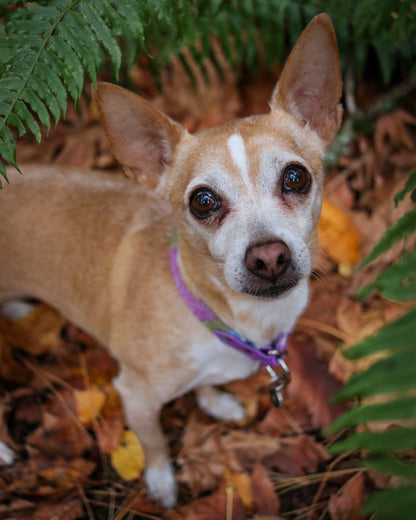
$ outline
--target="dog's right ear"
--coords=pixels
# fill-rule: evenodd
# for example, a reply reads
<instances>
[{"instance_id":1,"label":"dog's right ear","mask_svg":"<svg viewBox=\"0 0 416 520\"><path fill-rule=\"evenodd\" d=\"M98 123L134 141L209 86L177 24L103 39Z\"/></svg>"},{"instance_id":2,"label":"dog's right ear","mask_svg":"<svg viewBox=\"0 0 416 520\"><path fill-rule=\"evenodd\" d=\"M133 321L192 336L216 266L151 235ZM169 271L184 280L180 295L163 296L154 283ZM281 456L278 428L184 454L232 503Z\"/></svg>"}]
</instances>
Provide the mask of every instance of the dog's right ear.
<instances>
[{"instance_id":1,"label":"dog's right ear","mask_svg":"<svg viewBox=\"0 0 416 520\"><path fill-rule=\"evenodd\" d=\"M175 147L186 132L185 128L175 122L138 96L123 88L104 82L99 82L98 87L94 94L94 101L106 134L115 157L121 162L127 175L144 185L151 188L156 187L166 167L169 163Z\"/></svg>"}]
</instances>

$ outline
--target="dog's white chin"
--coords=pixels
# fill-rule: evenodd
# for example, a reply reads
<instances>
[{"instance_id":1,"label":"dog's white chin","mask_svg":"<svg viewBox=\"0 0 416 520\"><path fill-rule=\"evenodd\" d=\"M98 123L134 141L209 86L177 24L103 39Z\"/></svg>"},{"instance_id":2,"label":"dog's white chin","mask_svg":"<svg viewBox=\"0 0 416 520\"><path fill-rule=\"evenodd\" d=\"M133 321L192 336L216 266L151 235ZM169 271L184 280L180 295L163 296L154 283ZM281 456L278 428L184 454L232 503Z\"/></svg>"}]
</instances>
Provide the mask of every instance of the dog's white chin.
<instances>
[{"instance_id":1,"label":"dog's white chin","mask_svg":"<svg viewBox=\"0 0 416 520\"><path fill-rule=\"evenodd\" d=\"M247 295L260 299L277 299L286 296L293 290L297 287L300 281L301 280L297 279L283 284L278 284L274 285L269 283L269 286L245 287L241 292Z\"/></svg>"}]
</instances>

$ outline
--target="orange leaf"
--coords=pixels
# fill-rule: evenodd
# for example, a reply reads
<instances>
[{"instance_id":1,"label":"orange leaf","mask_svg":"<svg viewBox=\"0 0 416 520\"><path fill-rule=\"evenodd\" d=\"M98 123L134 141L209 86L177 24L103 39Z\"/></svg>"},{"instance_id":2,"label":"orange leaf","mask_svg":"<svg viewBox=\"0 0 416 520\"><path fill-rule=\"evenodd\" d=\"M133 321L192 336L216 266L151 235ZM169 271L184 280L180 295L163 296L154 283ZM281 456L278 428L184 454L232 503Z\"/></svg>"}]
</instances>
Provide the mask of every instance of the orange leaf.
<instances>
[{"instance_id":1,"label":"orange leaf","mask_svg":"<svg viewBox=\"0 0 416 520\"><path fill-rule=\"evenodd\" d=\"M233 487L238 493L244 505L249 511L253 511L253 496L250 476L246 473L236 473L225 467L225 477L228 483L230 483Z\"/></svg>"},{"instance_id":2,"label":"orange leaf","mask_svg":"<svg viewBox=\"0 0 416 520\"><path fill-rule=\"evenodd\" d=\"M360 256L359 244L360 240L360 232L354 224L349 215L324 197L321 216L318 224L319 242L321 249L334 261L340 266L340 270L345 269L345 266L350 266L358 261Z\"/></svg>"},{"instance_id":3,"label":"orange leaf","mask_svg":"<svg viewBox=\"0 0 416 520\"><path fill-rule=\"evenodd\" d=\"M74 393L77 410L77 415L83 424L87 424L97 417L102 409L106 399L105 394L96 386L92 386L88 389L84 390L75 390Z\"/></svg>"}]
</instances>

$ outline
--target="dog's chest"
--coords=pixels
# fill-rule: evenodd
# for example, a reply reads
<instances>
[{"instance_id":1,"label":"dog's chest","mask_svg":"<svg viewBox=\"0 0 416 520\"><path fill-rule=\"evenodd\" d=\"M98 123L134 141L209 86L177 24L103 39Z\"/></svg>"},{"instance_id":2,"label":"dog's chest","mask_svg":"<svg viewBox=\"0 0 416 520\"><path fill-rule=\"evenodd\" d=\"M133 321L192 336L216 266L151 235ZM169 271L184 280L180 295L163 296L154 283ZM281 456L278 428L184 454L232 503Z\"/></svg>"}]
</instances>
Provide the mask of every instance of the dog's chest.
<instances>
[{"instance_id":1,"label":"dog's chest","mask_svg":"<svg viewBox=\"0 0 416 520\"><path fill-rule=\"evenodd\" d=\"M196 371L196 375L191 384L193 388L204 385L220 385L236 379L243 379L247 377L258 370L259 364L231 347L226 345L213 336L211 340L207 342L196 343L192 345L189 352L192 368Z\"/></svg>"}]
</instances>

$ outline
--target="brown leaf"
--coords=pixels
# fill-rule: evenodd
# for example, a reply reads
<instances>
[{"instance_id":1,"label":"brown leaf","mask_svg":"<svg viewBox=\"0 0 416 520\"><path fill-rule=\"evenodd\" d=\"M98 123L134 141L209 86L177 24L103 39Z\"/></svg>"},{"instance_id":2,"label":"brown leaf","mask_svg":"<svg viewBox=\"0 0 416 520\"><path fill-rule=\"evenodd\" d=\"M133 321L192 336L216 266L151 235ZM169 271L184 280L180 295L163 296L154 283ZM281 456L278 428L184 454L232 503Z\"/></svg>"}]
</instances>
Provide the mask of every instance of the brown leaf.
<instances>
[{"instance_id":1,"label":"brown leaf","mask_svg":"<svg viewBox=\"0 0 416 520\"><path fill-rule=\"evenodd\" d=\"M270 435L279 436L285 435L293 433L297 433L311 424L310 417L305 408L292 400L286 400L284 409L278 409L274 407L270 407L263 420L257 424L256 431Z\"/></svg>"},{"instance_id":2,"label":"brown leaf","mask_svg":"<svg viewBox=\"0 0 416 520\"><path fill-rule=\"evenodd\" d=\"M72 520L76 520L82 516L84 511L82 503L80 498L65 498L59 500L59 502L44 501L36 504L36 510L29 516L19 517L20 520L49 520L53 519Z\"/></svg>"},{"instance_id":3,"label":"brown leaf","mask_svg":"<svg viewBox=\"0 0 416 520\"><path fill-rule=\"evenodd\" d=\"M33 512L37 506L34 503L23 499L18 498L11 501L10 503L0 504L0 519L12 519L17 518L21 519L23 515L26 516L27 514L31 514L28 518L34 519Z\"/></svg>"},{"instance_id":4,"label":"brown leaf","mask_svg":"<svg viewBox=\"0 0 416 520\"><path fill-rule=\"evenodd\" d=\"M291 337L288 347L287 363L291 370L292 378L288 387L288 391L291 398L306 407L312 418L312 422L315 427L325 428L346 408L345 404L335 406L330 404L329 400L336 392L342 384L329 373L327 364L323 361L317 358L314 349L314 344L311 337L301 333L295 333Z\"/></svg>"},{"instance_id":5,"label":"brown leaf","mask_svg":"<svg viewBox=\"0 0 416 520\"><path fill-rule=\"evenodd\" d=\"M263 465L259 463L255 463L252 476L252 489L254 504L254 512L264 515L277 516L280 510L280 500L274 489L274 487L266 470Z\"/></svg>"},{"instance_id":6,"label":"brown leaf","mask_svg":"<svg viewBox=\"0 0 416 520\"><path fill-rule=\"evenodd\" d=\"M238 493L233 490L232 486L224 482L215 493L207 497L197 500L182 508L180 508L180 512L184 520L216 520L228 518L235 520L245 520L247 516L245 510ZM227 516L227 510L229 513Z\"/></svg>"},{"instance_id":7,"label":"brown leaf","mask_svg":"<svg viewBox=\"0 0 416 520\"><path fill-rule=\"evenodd\" d=\"M32 378L32 372L22 363L16 360L16 352L22 350L33 356L38 356L46 353L56 348L59 342L59 336L65 320L60 314L45 304L39 304L27 315L17 320L10 320L0 316L0 375L8 380L22 383L28 381Z\"/></svg>"},{"instance_id":8,"label":"brown leaf","mask_svg":"<svg viewBox=\"0 0 416 520\"><path fill-rule=\"evenodd\" d=\"M315 472L318 468L319 464L329 458L322 445L317 442L314 438L308 435L298 435L298 436L282 439L282 449L277 453L268 458L263 458L263 464L267 467L272 468L276 468L281 472L290 475L302 475Z\"/></svg>"},{"instance_id":9,"label":"brown leaf","mask_svg":"<svg viewBox=\"0 0 416 520\"><path fill-rule=\"evenodd\" d=\"M380 116L376 123L376 128L374 137L375 147L378 154L385 155L390 152L390 148L388 145L399 148L403 147L411 150L415 148L415 143L408 128L411 126L416 127L416 118L404 110L400 108L387 114Z\"/></svg>"},{"instance_id":10,"label":"brown leaf","mask_svg":"<svg viewBox=\"0 0 416 520\"><path fill-rule=\"evenodd\" d=\"M358 512L359 508L363 505L366 495L364 487L364 473L358 473L348 480L347 482L338 493L330 497L328 505L328 510L332 520L361 520L366 518Z\"/></svg>"},{"instance_id":11,"label":"brown leaf","mask_svg":"<svg viewBox=\"0 0 416 520\"><path fill-rule=\"evenodd\" d=\"M253 432L235 431L229 431L221 436L221 424L206 425L199 423L194 415L192 415L185 429L183 440L183 447L177 459L177 463L181 468L178 474L178 480L187 484L194 494L214 489L223 478L225 465L233 472L240 473L257 461L261 460L266 456L274 453L281 447L279 438Z\"/></svg>"},{"instance_id":12,"label":"brown leaf","mask_svg":"<svg viewBox=\"0 0 416 520\"><path fill-rule=\"evenodd\" d=\"M106 390L107 396L106 400L99 416L94 424L94 430L97 441L100 448L103 452L109 454L113 452L119 444L120 439L126 425L122 406L117 392L112 386L108 386Z\"/></svg>"},{"instance_id":13,"label":"brown leaf","mask_svg":"<svg viewBox=\"0 0 416 520\"><path fill-rule=\"evenodd\" d=\"M75 404L73 396L70 392L65 391L55 393L59 398L46 404L44 410L42 423L32 434L28 436L27 441L30 445L35 446L46 454L52 455L57 454L61 454L69 458L74 458L82 456L87 450L91 449L93 444L92 437L78 419L75 412Z\"/></svg>"}]
</instances>

